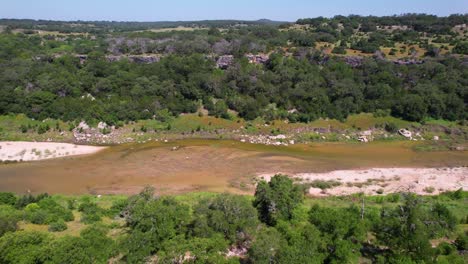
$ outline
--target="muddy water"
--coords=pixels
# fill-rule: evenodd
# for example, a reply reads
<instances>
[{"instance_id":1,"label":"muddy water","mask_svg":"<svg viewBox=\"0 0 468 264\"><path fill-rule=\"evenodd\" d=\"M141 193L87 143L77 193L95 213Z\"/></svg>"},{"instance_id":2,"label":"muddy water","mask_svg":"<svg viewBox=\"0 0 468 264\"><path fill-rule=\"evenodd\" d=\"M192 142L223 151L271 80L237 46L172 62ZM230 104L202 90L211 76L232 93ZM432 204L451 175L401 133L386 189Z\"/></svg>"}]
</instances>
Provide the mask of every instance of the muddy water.
<instances>
[{"instance_id":1,"label":"muddy water","mask_svg":"<svg viewBox=\"0 0 468 264\"><path fill-rule=\"evenodd\" d=\"M226 140L186 140L177 142L122 145L111 147L94 155L7 165L0 165L0 191L11 191L19 193L30 191L34 193L44 192L70 194L93 193L137 193L144 185L153 185L160 193L177 193L197 190L223 192L249 192L249 184L253 175L260 173L274 173L279 172L288 173L321 172L339 169L382 167L423 167L468 166L468 152L416 152L411 149L413 143L403 142L393 142L362 144L336 144L332 143L301 145L282 147L255 145Z\"/></svg>"}]
</instances>

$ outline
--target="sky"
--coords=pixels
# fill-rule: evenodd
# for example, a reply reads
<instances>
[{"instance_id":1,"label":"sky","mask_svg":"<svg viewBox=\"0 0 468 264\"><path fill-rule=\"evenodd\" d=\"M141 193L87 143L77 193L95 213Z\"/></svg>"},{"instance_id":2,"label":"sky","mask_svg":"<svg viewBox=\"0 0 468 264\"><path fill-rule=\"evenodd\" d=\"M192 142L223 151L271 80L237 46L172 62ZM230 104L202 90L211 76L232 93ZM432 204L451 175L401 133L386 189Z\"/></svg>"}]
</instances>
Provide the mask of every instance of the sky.
<instances>
[{"instance_id":1,"label":"sky","mask_svg":"<svg viewBox=\"0 0 468 264\"><path fill-rule=\"evenodd\" d=\"M355 14L362 15L374 15L378 16L408 13L424 13L445 16L456 13L468 14L468 0L282 0L155 0L0 0L0 18L18 18L60 20L98 20L121 21L181 21L215 19L226 19L255 20L264 18L282 21L295 21L299 18Z\"/></svg>"}]
</instances>

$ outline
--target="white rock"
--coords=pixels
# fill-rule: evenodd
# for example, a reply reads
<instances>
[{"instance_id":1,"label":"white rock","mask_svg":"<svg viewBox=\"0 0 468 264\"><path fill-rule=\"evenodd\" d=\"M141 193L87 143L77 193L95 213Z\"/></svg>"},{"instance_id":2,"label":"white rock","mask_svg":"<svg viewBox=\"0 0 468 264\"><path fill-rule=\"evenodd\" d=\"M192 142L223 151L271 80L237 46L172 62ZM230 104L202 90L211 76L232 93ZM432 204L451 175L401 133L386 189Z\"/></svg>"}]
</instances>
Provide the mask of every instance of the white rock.
<instances>
[{"instance_id":1,"label":"white rock","mask_svg":"<svg viewBox=\"0 0 468 264\"><path fill-rule=\"evenodd\" d=\"M412 136L412 132L408 130L404 129L400 129L399 131L398 129L399 134L400 134L405 137L408 138L410 138L411 140Z\"/></svg>"},{"instance_id":2,"label":"white rock","mask_svg":"<svg viewBox=\"0 0 468 264\"><path fill-rule=\"evenodd\" d=\"M78 126L77 128L80 129L86 130L90 128L88 124L84 121L81 121Z\"/></svg>"},{"instance_id":3,"label":"white rock","mask_svg":"<svg viewBox=\"0 0 468 264\"><path fill-rule=\"evenodd\" d=\"M99 128L97 129L104 129L108 127L108 125L104 122L99 122L97 127Z\"/></svg>"}]
</instances>

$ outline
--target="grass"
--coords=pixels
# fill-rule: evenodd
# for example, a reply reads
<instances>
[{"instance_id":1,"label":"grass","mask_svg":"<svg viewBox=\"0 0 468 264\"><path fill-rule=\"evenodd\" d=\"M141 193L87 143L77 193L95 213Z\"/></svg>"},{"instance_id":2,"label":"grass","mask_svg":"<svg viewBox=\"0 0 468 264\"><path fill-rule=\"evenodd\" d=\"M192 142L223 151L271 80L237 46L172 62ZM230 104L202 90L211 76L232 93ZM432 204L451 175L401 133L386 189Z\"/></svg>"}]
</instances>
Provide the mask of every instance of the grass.
<instances>
[{"instance_id":1,"label":"grass","mask_svg":"<svg viewBox=\"0 0 468 264\"><path fill-rule=\"evenodd\" d=\"M290 123L284 120L265 121L261 117L251 121L244 120L233 115L231 119L224 119L195 113L181 115L167 122L162 122L155 120L141 120L123 124L110 135L113 141L105 143L124 142L129 138L137 142L144 142L155 139L178 139L190 137L206 138L231 139L245 134L250 135L274 135L281 134L292 135L294 139L306 142L310 141L329 142L357 142L357 138L351 135L367 130L377 128L382 132L373 139L376 140L403 140L404 138L394 133L388 133L383 130L386 124L392 124L397 128L422 129L422 136L427 140L432 140L434 136L438 136L441 140L453 140L442 132L431 132L431 126L436 125L448 128L455 128L467 131L467 126L453 121L429 119L423 121L424 125L416 122L411 122L390 116L379 116L369 113L363 113L351 115L342 122L335 119L318 119L308 123ZM57 142L73 142L73 135L70 131L72 124L58 120L48 119L41 121L31 119L22 114L14 115L0 115L0 140L21 141L46 141L50 139ZM313 131L319 128L334 131L332 132L318 134ZM46 131L44 127L50 128Z\"/></svg>"},{"instance_id":2,"label":"grass","mask_svg":"<svg viewBox=\"0 0 468 264\"><path fill-rule=\"evenodd\" d=\"M23 140L26 141L45 141L49 138L53 138L59 141L69 141L72 134L68 132L70 126L68 123L58 120L52 119L48 119L41 121L32 119L28 117L23 114L14 115L10 114L11 115L6 115L0 116L0 140L4 140L19 141ZM41 126L48 126L50 129L44 133L40 134L38 132L38 128ZM57 123L60 130L67 132L67 135L60 135L60 131L57 130ZM23 133L21 127L27 128L27 132Z\"/></svg>"}]
</instances>

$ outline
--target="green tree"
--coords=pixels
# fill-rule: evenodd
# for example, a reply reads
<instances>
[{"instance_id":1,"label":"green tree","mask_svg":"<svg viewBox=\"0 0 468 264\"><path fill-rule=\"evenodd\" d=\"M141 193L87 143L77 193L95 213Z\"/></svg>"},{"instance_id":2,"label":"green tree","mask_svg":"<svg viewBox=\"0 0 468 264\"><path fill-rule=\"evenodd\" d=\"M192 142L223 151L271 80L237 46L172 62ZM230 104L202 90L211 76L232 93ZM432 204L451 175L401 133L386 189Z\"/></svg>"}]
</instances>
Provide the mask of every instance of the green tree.
<instances>
[{"instance_id":1,"label":"green tree","mask_svg":"<svg viewBox=\"0 0 468 264\"><path fill-rule=\"evenodd\" d=\"M251 246L248 251L249 259L251 263L262 264L269 264L274 263L278 253L284 243L280 233L274 228L267 227L263 227L258 233L253 241Z\"/></svg>"},{"instance_id":2,"label":"green tree","mask_svg":"<svg viewBox=\"0 0 468 264\"><path fill-rule=\"evenodd\" d=\"M299 186L293 184L292 180L286 176L282 175L276 175L271 178L270 182L262 181L258 183L255 194L254 206L257 208L259 215L261 221L269 225L275 225L278 220L287 220L291 218L293 210L303 201L303 194Z\"/></svg>"},{"instance_id":3,"label":"green tree","mask_svg":"<svg viewBox=\"0 0 468 264\"><path fill-rule=\"evenodd\" d=\"M326 263L349 263L355 262L360 255L359 251L361 247L361 243L365 237L367 224L365 220L361 219L359 210L354 207L343 209L326 208L315 206L309 211L309 221L322 232L322 236L321 240L326 244Z\"/></svg>"},{"instance_id":4,"label":"green tree","mask_svg":"<svg viewBox=\"0 0 468 264\"><path fill-rule=\"evenodd\" d=\"M46 248L51 239L49 235L45 233L34 231L19 231L21 232L8 233L0 238L0 263L7 263L16 264L18 263L25 264L44 263L47 256Z\"/></svg>"},{"instance_id":5,"label":"green tree","mask_svg":"<svg viewBox=\"0 0 468 264\"><path fill-rule=\"evenodd\" d=\"M161 249L161 243L166 240L173 238L178 235L186 232L186 226L189 222L189 216L188 207L177 202L173 199L169 198L164 198L160 199L154 198L153 189L146 188L143 192L138 195L131 198L128 205L126 221L129 228L129 234L122 242L121 248L124 255L124 259L129 263L140 263L148 257Z\"/></svg>"},{"instance_id":6,"label":"green tree","mask_svg":"<svg viewBox=\"0 0 468 264\"><path fill-rule=\"evenodd\" d=\"M234 243L240 243L250 238L258 224L258 216L256 211L249 200L242 196L227 194L222 194L213 199L200 202L194 212L195 218L193 225L195 235L202 237L209 237L213 234L208 229L221 233L224 237Z\"/></svg>"},{"instance_id":7,"label":"green tree","mask_svg":"<svg viewBox=\"0 0 468 264\"><path fill-rule=\"evenodd\" d=\"M11 206L5 205L0 205L0 237L4 235L4 234L8 232L12 232L16 231L18 226L17 225L18 221L21 219L21 212L15 209Z\"/></svg>"},{"instance_id":8,"label":"green tree","mask_svg":"<svg viewBox=\"0 0 468 264\"><path fill-rule=\"evenodd\" d=\"M392 251L394 256L406 256L415 261L431 262L434 252L429 241L430 237L429 229L425 222L427 218L426 212L422 209L421 199L411 194L406 194L404 204L395 209L388 210L383 208L381 215L381 221L376 227L375 232L377 239L384 245L388 246Z\"/></svg>"}]
</instances>

